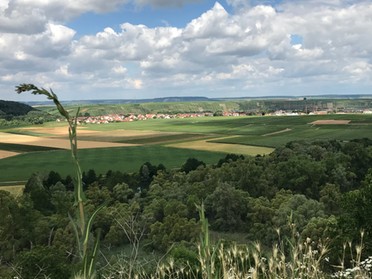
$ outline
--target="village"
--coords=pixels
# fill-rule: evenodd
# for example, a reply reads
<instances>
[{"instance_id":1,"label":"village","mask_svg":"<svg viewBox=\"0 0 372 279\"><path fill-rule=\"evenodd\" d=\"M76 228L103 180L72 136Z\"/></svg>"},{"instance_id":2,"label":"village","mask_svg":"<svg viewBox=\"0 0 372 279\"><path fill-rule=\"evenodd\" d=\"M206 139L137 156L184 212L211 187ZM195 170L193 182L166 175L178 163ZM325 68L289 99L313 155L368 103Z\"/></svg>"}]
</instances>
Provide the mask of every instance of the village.
<instances>
[{"instance_id":1,"label":"village","mask_svg":"<svg viewBox=\"0 0 372 279\"><path fill-rule=\"evenodd\" d=\"M77 122L79 124L106 124L116 122L123 122L142 121L150 119L157 119L190 118L209 117L216 116L216 113L206 112L202 112L198 113L182 113L174 114L160 113L138 114L112 114L97 116L82 116L78 117ZM221 112L218 116L246 116L247 114L243 112ZM61 122L61 119L56 120Z\"/></svg>"},{"instance_id":2,"label":"village","mask_svg":"<svg viewBox=\"0 0 372 279\"><path fill-rule=\"evenodd\" d=\"M142 121L152 119L171 119L178 118L176 119L189 118L212 117L216 116L229 117L236 117L257 115L276 116L287 116L312 115L323 115L331 113L335 113L330 110L325 110L313 111L306 113L302 111L297 112L293 111L278 110L270 113L235 112L225 111L224 112L220 111L215 113L209 112L187 113L179 113L175 114L165 113L159 113L137 114L132 113L128 114L112 114L96 116L80 116L77 118L77 122L79 125L86 124L106 124L116 122L125 122ZM353 113L357 113L372 114L372 110L362 110L360 111L338 111L337 114ZM57 119L58 123L62 119Z\"/></svg>"}]
</instances>

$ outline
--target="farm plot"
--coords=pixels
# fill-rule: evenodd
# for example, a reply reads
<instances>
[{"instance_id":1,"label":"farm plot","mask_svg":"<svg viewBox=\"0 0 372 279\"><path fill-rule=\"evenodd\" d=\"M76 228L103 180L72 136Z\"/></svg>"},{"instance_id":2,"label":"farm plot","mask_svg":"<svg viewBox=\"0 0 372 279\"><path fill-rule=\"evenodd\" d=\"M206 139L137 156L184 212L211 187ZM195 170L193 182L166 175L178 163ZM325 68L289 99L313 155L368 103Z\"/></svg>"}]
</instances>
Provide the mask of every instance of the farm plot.
<instances>
[{"instance_id":1,"label":"farm plot","mask_svg":"<svg viewBox=\"0 0 372 279\"><path fill-rule=\"evenodd\" d=\"M79 161L84 172L93 169L98 173L104 174L109 170L117 171L115 170L130 172L138 171L141 165L147 161L155 165L162 163L167 168L179 168L189 158L193 157L203 161L208 164L215 163L226 155L220 152L212 152L197 150L175 148L151 145L145 146L137 146L121 147L86 149L79 150ZM0 160L0 168L2 171L0 177L0 182L20 180L26 180L35 172L47 174L52 170L59 172L62 176L71 175L74 173L73 164L69 150L58 150L56 151L25 153L14 157L5 158Z\"/></svg>"},{"instance_id":2,"label":"farm plot","mask_svg":"<svg viewBox=\"0 0 372 279\"><path fill-rule=\"evenodd\" d=\"M273 148L236 144L226 143L220 142L216 139L209 140L205 140L191 141L180 143L166 145L170 147L180 148L201 150L208 151L220 152L240 154L252 156L270 154L273 150ZM228 137L218 138L222 141L236 138L239 136L233 136L232 137Z\"/></svg>"},{"instance_id":3,"label":"farm plot","mask_svg":"<svg viewBox=\"0 0 372 279\"><path fill-rule=\"evenodd\" d=\"M0 132L0 143L13 143L26 145L37 146L42 146L55 148L68 149L70 148L70 143L68 139L56 138L51 138L22 135L12 134ZM111 147L128 146L128 144L118 143L105 142L91 141L79 141L79 148L96 148Z\"/></svg>"},{"instance_id":4,"label":"farm plot","mask_svg":"<svg viewBox=\"0 0 372 279\"><path fill-rule=\"evenodd\" d=\"M137 171L144 162L148 161L154 164L162 163L168 168L180 167L189 157L194 157L207 163L215 163L227 153L232 153L248 155L268 154L276 147L284 145L290 141L297 140L326 140L330 139L343 140L350 140L356 138L372 137L372 115L327 115L326 116L264 117L209 117L194 119L162 119L102 125L87 125L78 128L78 136L79 158L84 170L94 169L99 173L104 173L108 170ZM58 148L69 149L67 126L56 123L38 127L33 127L25 129L17 129L15 134L0 132L0 151L6 152L25 153L14 156L0 159L0 167L2 171L0 181L27 180L33 172L48 172L53 169L63 175L72 174L72 166L69 150L52 150ZM14 139L18 139L18 145L10 147L14 143ZM325 120L329 122L315 122L320 124L311 124L318 120ZM41 150L40 144L49 150ZM340 119L344 122L334 122ZM27 150L18 150L23 148Z\"/></svg>"},{"instance_id":5,"label":"farm plot","mask_svg":"<svg viewBox=\"0 0 372 279\"><path fill-rule=\"evenodd\" d=\"M22 195L23 194L24 186L25 185L15 185L13 186L0 186L0 190L6 191L8 192L15 197L18 197Z\"/></svg>"},{"instance_id":6,"label":"farm plot","mask_svg":"<svg viewBox=\"0 0 372 279\"><path fill-rule=\"evenodd\" d=\"M14 156L19 154L20 153L10 151L2 150L0 150L0 159L1 159Z\"/></svg>"},{"instance_id":7,"label":"farm plot","mask_svg":"<svg viewBox=\"0 0 372 279\"><path fill-rule=\"evenodd\" d=\"M345 125L350 123L352 121L348 120L338 120L331 119L327 120L317 120L310 123L310 124L317 125Z\"/></svg>"},{"instance_id":8,"label":"farm plot","mask_svg":"<svg viewBox=\"0 0 372 279\"><path fill-rule=\"evenodd\" d=\"M232 138L217 139L212 141L217 143L240 144L274 147L282 146L291 141L308 140L342 140L346 141L358 138L372 138L372 126L366 123L359 123L355 122L353 123L347 120L338 121L318 120L315 125L313 121L306 124L300 124L294 125L293 123L287 129L281 130L284 127L280 126L278 128L278 132L274 132L260 135L253 134L249 135L242 135L238 137Z\"/></svg>"}]
</instances>

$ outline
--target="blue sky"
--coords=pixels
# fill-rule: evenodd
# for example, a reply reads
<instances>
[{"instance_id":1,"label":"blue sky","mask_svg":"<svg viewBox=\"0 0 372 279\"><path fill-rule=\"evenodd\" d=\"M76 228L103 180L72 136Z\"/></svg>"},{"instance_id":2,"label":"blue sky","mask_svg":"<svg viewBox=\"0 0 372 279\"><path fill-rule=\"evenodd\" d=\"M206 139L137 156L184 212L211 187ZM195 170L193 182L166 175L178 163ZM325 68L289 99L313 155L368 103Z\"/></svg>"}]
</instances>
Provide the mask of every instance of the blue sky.
<instances>
[{"instance_id":1,"label":"blue sky","mask_svg":"<svg viewBox=\"0 0 372 279\"><path fill-rule=\"evenodd\" d=\"M67 25L77 31L78 35L91 34L95 34L107 27L111 27L116 31L120 31L120 25L125 22L129 22L133 24L143 24L151 28L163 26L172 26L181 28L187 25L192 19L196 18L214 6L215 1L199 1L192 3L187 3L181 6L159 7L148 6L138 7L134 5L125 5L120 7L115 11L106 14L102 14L91 12L86 13L73 20L68 22ZM231 8L225 1L221 1L227 8Z\"/></svg>"},{"instance_id":2,"label":"blue sky","mask_svg":"<svg viewBox=\"0 0 372 279\"><path fill-rule=\"evenodd\" d=\"M62 100L97 99L136 99L175 96L237 97L288 95L301 96L324 94L372 94L372 41L369 34L372 29L372 2L365 0L226 0L220 1L198 0L96 0L74 1L70 0L1 0L0 6L0 100L35 100L39 98L28 94L16 95L13 88L20 83L33 83L38 86L52 88Z\"/></svg>"}]
</instances>

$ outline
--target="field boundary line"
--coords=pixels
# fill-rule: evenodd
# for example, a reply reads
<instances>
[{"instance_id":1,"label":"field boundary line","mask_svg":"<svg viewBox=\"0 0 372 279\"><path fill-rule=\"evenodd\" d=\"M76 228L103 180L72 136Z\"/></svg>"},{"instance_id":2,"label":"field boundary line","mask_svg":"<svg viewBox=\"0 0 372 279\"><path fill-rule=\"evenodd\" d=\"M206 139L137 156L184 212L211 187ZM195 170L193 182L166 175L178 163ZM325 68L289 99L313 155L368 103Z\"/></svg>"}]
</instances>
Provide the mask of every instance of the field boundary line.
<instances>
[{"instance_id":1,"label":"field boundary line","mask_svg":"<svg viewBox=\"0 0 372 279\"><path fill-rule=\"evenodd\" d=\"M0 189L1 191L1 187L6 186L21 186L19 185L24 184L24 186L27 182L27 180L22 180L24 181L0 181Z\"/></svg>"},{"instance_id":2,"label":"field boundary line","mask_svg":"<svg viewBox=\"0 0 372 279\"><path fill-rule=\"evenodd\" d=\"M291 131L293 129L289 128L286 128L286 129L270 133L264 134L261 136L267 136L279 134Z\"/></svg>"}]
</instances>

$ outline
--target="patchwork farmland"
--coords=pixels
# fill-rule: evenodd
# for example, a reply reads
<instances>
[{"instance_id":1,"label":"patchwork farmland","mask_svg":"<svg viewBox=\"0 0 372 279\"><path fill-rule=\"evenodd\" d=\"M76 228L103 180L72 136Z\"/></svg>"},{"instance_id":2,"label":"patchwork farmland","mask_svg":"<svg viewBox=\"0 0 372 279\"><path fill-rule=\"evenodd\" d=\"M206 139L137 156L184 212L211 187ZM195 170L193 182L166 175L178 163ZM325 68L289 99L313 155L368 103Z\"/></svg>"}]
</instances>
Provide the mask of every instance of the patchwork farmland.
<instances>
[{"instance_id":1,"label":"patchwork farmland","mask_svg":"<svg viewBox=\"0 0 372 279\"><path fill-rule=\"evenodd\" d=\"M274 148L295 140L326 140L331 139L347 141L356 138L372 137L372 115L360 114L335 114L333 115L276 116L226 117L209 117L182 119L158 119L101 125L90 124L78 127L78 145L81 164L84 170L94 169L99 173L105 173L109 170L137 171L144 162L150 162L154 164L163 164L168 168L179 168L189 157L194 157L212 165L228 153L233 153L251 156L269 154ZM14 181L27 180L33 172L47 172L54 170L66 176L72 172L69 149L68 133L67 124L55 122L37 126L9 129L0 131L0 166L1 170L0 181L3 185L8 184Z\"/></svg>"}]
</instances>

